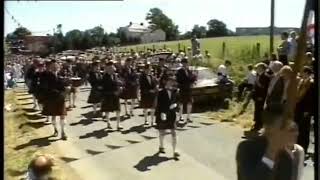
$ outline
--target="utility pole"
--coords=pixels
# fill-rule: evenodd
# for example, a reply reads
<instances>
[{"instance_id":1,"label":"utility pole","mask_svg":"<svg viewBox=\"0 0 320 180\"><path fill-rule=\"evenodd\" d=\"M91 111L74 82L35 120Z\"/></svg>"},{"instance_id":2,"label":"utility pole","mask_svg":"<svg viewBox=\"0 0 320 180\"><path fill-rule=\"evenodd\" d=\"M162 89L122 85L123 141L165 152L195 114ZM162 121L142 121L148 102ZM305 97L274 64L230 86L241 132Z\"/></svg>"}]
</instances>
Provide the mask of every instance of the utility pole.
<instances>
[{"instance_id":1,"label":"utility pole","mask_svg":"<svg viewBox=\"0 0 320 180\"><path fill-rule=\"evenodd\" d=\"M270 31L270 57L273 52L274 48L274 18L275 12L274 14L275 6L275 0L271 0L271 16Z\"/></svg>"}]
</instances>

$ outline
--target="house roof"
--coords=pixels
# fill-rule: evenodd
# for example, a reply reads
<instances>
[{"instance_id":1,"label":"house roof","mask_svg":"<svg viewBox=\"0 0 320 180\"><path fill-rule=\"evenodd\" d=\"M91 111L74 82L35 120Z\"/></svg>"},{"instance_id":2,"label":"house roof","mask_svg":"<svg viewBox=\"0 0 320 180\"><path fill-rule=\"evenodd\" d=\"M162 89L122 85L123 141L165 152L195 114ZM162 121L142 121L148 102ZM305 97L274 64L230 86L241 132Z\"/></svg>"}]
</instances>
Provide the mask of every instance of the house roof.
<instances>
[{"instance_id":1,"label":"house roof","mask_svg":"<svg viewBox=\"0 0 320 180\"><path fill-rule=\"evenodd\" d=\"M133 23L127 26L126 27L128 31L133 32L147 32L151 30L147 27L147 26L135 23Z\"/></svg>"}]
</instances>

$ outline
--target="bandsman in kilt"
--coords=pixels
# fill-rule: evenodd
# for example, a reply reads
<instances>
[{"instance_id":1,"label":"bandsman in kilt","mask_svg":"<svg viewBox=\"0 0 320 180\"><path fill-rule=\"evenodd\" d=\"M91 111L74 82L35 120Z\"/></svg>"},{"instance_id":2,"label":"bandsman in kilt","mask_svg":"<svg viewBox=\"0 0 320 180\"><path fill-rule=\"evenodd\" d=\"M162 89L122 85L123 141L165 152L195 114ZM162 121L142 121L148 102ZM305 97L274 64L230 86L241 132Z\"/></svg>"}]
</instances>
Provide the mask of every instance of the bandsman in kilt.
<instances>
[{"instance_id":1,"label":"bandsman in kilt","mask_svg":"<svg viewBox=\"0 0 320 180\"><path fill-rule=\"evenodd\" d=\"M192 94L192 86L195 82L196 81L196 77L189 68L188 62L188 58L184 58L181 60L182 66L178 71L176 75L176 79L178 84L178 88L180 89L180 94L181 96L179 104L180 108L179 117L181 123L184 123L184 120L182 116L183 110L184 105L187 105L187 122L192 122L190 118L190 114L192 110L192 105L193 101Z\"/></svg>"},{"instance_id":2,"label":"bandsman in kilt","mask_svg":"<svg viewBox=\"0 0 320 180\"><path fill-rule=\"evenodd\" d=\"M179 154L180 153L176 152L177 137L175 129L176 129L176 114L178 106L179 93L178 89L174 88L175 79L171 76L167 76L163 78L164 86L164 88L159 91L158 94L156 110L156 127L159 131L159 141L160 139L159 153L165 153L164 148L164 137L166 132L165 131L170 129L172 138L173 156L175 160L178 160Z\"/></svg>"},{"instance_id":3,"label":"bandsman in kilt","mask_svg":"<svg viewBox=\"0 0 320 180\"><path fill-rule=\"evenodd\" d=\"M58 136L58 131L56 125L56 116L60 116L61 136L62 139L65 140L67 139L64 128L65 124L65 117L67 114L65 104L65 98L66 94L64 82L62 78L58 76L58 73L59 67L55 60L53 60L49 65L49 71L46 75L43 80L44 84L40 85L43 87L46 97L46 98L43 104L44 104L42 114L46 116L52 116L52 124L54 128L54 136Z\"/></svg>"},{"instance_id":4,"label":"bandsman in kilt","mask_svg":"<svg viewBox=\"0 0 320 180\"><path fill-rule=\"evenodd\" d=\"M144 67L144 71L140 76L139 82L140 86L140 97L141 95L140 107L144 109L143 110L145 121L145 125L149 125L147 118L148 114L148 109L150 110L151 116L151 126L153 126L154 118L155 101L157 93L157 83L156 79L151 73L151 66L148 62Z\"/></svg>"},{"instance_id":5,"label":"bandsman in kilt","mask_svg":"<svg viewBox=\"0 0 320 180\"><path fill-rule=\"evenodd\" d=\"M133 111L135 103L135 99L137 99L138 80L138 76L131 64L132 64L132 58L130 57L126 59L126 61L124 67L121 69L120 76L124 83L124 87L122 92L121 94L121 98L124 99L125 114L131 116L133 116ZM127 103L128 99L131 99L130 115L128 114L127 107Z\"/></svg>"},{"instance_id":6,"label":"bandsman in kilt","mask_svg":"<svg viewBox=\"0 0 320 180\"><path fill-rule=\"evenodd\" d=\"M38 107L37 99L36 98L34 94L35 89L34 89L36 85L37 81L36 71L39 64L39 60L38 59L34 59L33 62L33 64L28 67L26 71L25 80L26 84L28 88L28 93L31 94L32 94L33 100L33 105L34 103L33 109L37 109Z\"/></svg>"},{"instance_id":7,"label":"bandsman in kilt","mask_svg":"<svg viewBox=\"0 0 320 180\"><path fill-rule=\"evenodd\" d=\"M98 62L94 62L92 65L88 80L91 86L91 89L90 94L87 101L89 104L93 104L94 115L96 115L98 104L101 103L102 93L102 88L103 90L102 83L103 74L100 70L100 67Z\"/></svg>"},{"instance_id":8,"label":"bandsman in kilt","mask_svg":"<svg viewBox=\"0 0 320 180\"><path fill-rule=\"evenodd\" d=\"M61 69L58 74L64 81L64 83L66 87L67 98L69 102L69 105L68 110L71 110L71 108L75 107L73 103L72 105L72 100L76 101L75 100L75 90L72 86L72 82L71 79L74 75L73 69L72 66L72 61L69 59L66 60L68 61L64 64L63 64Z\"/></svg>"},{"instance_id":9,"label":"bandsman in kilt","mask_svg":"<svg viewBox=\"0 0 320 180\"><path fill-rule=\"evenodd\" d=\"M109 113L114 111L116 112L117 126L117 130L123 129L120 125L120 99L121 87L121 83L119 78L115 72L115 68L112 61L109 61L106 65L105 69L105 73L103 77L102 84L102 93L103 91L102 98L101 111L104 113L103 118L107 123L107 128L112 128L110 122L109 117Z\"/></svg>"}]
</instances>

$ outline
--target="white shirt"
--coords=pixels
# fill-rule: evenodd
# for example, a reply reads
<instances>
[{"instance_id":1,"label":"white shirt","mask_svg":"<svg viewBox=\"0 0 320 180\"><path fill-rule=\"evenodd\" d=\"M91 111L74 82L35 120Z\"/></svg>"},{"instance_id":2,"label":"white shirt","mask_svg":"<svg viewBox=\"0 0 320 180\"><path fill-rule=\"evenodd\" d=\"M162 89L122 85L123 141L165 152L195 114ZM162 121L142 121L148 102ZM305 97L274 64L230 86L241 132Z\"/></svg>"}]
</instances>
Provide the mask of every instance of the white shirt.
<instances>
[{"instance_id":1,"label":"white shirt","mask_svg":"<svg viewBox=\"0 0 320 180\"><path fill-rule=\"evenodd\" d=\"M228 78L229 73L226 66L222 64L222 66L221 64L218 68L218 71L217 72L222 74L222 76L227 76ZM224 77L219 76L218 75L218 80L220 80Z\"/></svg>"},{"instance_id":2,"label":"white shirt","mask_svg":"<svg viewBox=\"0 0 320 180\"><path fill-rule=\"evenodd\" d=\"M297 43L296 39L294 39L290 38L289 40L288 38L289 48L288 57L291 59L295 57L296 56L297 48Z\"/></svg>"},{"instance_id":3,"label":"white shirt","mask_svg":"<svg viewBox=\"0 0 320 180\"><path fill-rule=\"evenodd\" d=\"M248 84L254 85L257 77L257 74L255 70L250 71L247 75L246 79L247 79Z\"/></svg>"}]
</instances>

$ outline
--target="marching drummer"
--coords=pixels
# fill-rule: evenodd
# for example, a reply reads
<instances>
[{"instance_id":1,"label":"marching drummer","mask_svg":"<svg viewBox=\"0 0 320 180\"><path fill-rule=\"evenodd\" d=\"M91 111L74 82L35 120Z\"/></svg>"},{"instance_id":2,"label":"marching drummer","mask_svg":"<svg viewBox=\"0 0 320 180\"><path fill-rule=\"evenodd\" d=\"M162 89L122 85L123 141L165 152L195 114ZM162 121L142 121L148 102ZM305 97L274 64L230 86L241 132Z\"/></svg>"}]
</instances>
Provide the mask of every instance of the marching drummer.
<instances>
[{"instance_id":1,"label":"marching drummer","mask_svg":"<svg viewBox=\"0 0 320 180\"><path fill-rule=\"evenodd\" d=\"M144 67L144 71L140 77L139 81L140 87L140 93L141 98L140 105L143 110L145 121L145 125L149 125L147 118L148 116L148 110L150 110L151 116L151 126L153 126L154 118L154 114L155 102L157 91L157 82L155 78L155 77L152 76L151 71L151 66L148 62Z\"/></svg>"},{"instance_id":2,"label":"marching drummer","mask_svg":"<svg viewBox=\"0 0 320 180\"><path fill-rule=\"evenodd\" d=\"M190 112L191 114L193 100L192 95L192 86L195 81L196 81L196 77L195 76L189 68L188 62L188 58L184 58L181 60L183 68L182 66L177 72L176 77L177 81L180 92L181 97L180 100L180 110L179 114L180 122L184 124L184 120L182 116L183 110L183 106L186 105L187 105L187 122L192 122L190 118Z\"/></svg>"},{"instance_id":3,"label":"marching drummer","mask_svg":"<svg viewBox=\"0 0 320 180\"><path fill-rule=\"evenodd\" d=\"M72 76L73 78L72 61L69 59L67 59L65 64L63 64L61 70L59 72L59 76L63 78L64 79L64 83L66 87L66 91L69 99L69 108L67 109L71 109L73 107L72 104L72 100L70 99L75 99L75 97L73 95L71 98L71 94L74 94L74 89L71 88L72 83L71 80Z\"/></svg>"},{"instance_id":4,"label":"marching drummer","mask_svg":"<svg viewBox=\"0 0 320 180\"><path fill-rule=\"evenodd\" d=\"M110 123L109 114L111 112L116 112L117 126L117 130L123 129L120 125L120 101L119 97L121 92L120 83L120 81L115 72L115 68L112 61L109 61L106 65L105 69L105 73L102 80L102 87L103 95L101 107L101 111L106 114L102 118L107 122L107 126L110 130L112 128Z\"/></svg>"},{"instance_id":5,"label":"marching drummer","mask_svg":"<svg viewBox=\"0 0 320 180\"><path fill-rule=\"evenodd\" d=\"M60 116L61 136L62 140L66 140L67 138L64 127L65 125L65 117L67 114L65 104L65 88L63 79L62 79L58 76L58 72L59 66L56 62L55 60L52 60L48 66L49 70L43 82L45 83L43 86L45 91L46 99L43 104L43 109L42 114L46 116L52 116L52 124L54 128L54 136L58 136L58 132L56 124L56 116Z\"/></svg>"},{"instance_id":6,"label":"marching drummer","mask_svg":"<svg viewBox=\"0 0 320 180\"><path fill-rule=\"evenodd\" d=\"M132 60L132 59L130 56L128 59L127 57L125 64L120 73L120 75L123 80L124 84L124 88L121 94L121 98L124 99L125 105L124 103L125 110L125 114L131 116L133 116L133 111L135 103L135 99L137 99L138 80L138 77L136 73L131 64ZM127 103L128 99L131 99L130 115L128 114L127 107Z\"/></svg>"},{"instance_id":7,"label":"marching drummer","mask_svg":"<svg viewBox=\"0 0 320 180\"><path fill-rule=\"evenodd\" d=\"M89 79L88 79L91 86L91 89L90 94L87 101L89 104L93 104L94 115L96 115L97 108L99 103L101 102L102 94L102 80L103 74L100 70L100 67L98 62L95 62L92 64L91 71L89 74Z\"/></svg>"},{"instance_id":8,"label":"marching drummer","mask_svg":"<svg viewBox=\"0 0 320 180\"><path fill-rule=\"evenodd\" d=\"M178 160L179 155L180 156L178 152L176 152L177 137L175 129L176 129L176 112L178 107L177 103L178 103L179 94L178 90L174 88L175 79L171 76L167 76L163 78L164 83L164 87L163 89L159 91L157 100L156 113L156 123L157 123L156 127L159 131L160 146L159 147L159 153L165 153L164 145L164 141L165 131L170 129L172 138L173 156L175 160Z\"/></svg>"}]
</instances>

